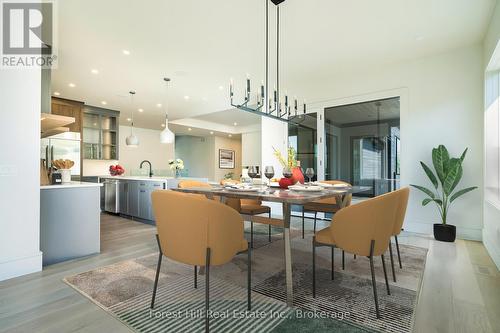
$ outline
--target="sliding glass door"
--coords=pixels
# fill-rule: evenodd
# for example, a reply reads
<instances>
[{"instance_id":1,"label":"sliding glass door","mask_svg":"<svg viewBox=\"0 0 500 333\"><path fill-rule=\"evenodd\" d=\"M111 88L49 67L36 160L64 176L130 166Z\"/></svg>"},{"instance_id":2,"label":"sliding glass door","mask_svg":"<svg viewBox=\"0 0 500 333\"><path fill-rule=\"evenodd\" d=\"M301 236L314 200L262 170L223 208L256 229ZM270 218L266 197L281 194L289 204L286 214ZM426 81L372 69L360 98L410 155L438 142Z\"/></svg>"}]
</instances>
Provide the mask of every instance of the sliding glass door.
<instances>
[{"instance_id":1,"label":"sliding glass door","mask_svg":"<svg viewBox=\"0 0 500 333\"><path fill-rule=\"evenodd\" d=\"M366 190L359 196L376 196L399 188L400 168L400 147L399 98L392 98L383 100L326 108L324 116L325 138L325 180L342 180L357 186L361 186Z\"/></svg>"}]
</instances>

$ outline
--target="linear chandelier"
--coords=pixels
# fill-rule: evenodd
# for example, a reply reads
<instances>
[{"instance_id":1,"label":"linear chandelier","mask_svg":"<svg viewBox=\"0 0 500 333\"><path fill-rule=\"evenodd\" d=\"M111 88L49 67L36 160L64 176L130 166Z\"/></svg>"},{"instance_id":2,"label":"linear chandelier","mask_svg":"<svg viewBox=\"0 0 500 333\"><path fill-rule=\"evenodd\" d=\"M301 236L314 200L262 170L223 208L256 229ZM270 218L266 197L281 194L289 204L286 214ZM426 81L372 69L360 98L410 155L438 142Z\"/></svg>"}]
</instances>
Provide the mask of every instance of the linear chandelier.
<instances>
[{"instance_id":1,"label":"linear chandelier","mask_svg":"<svg viewBox=\"0 0 500 333\"><path fill-rule=\"evenodd\" d=\"M289 103L288 95L285 93L283 105L280 95L279 72L279 59L280 51L279 42L280 4L286 0L265 0L266 2L266 23L265 34L266 45L265 68L265 85L263 81L260 87L260 91L257 92L256 104L253 108L250 104L251 102L251 80L247 74L245 96L243 102L239 104L234 102L234 85L232 79L230 83L230 100L231 106L241 110L262 116L265 116L286 122L292 121L293 119L306 113L306 104L304 100L302 114L299 110L297 98L294 99L293 106ZM273 93L273 99L269 98L269 8L269 1L271 1L276 7L276 84Z\"/></svg>"}]
</instances>

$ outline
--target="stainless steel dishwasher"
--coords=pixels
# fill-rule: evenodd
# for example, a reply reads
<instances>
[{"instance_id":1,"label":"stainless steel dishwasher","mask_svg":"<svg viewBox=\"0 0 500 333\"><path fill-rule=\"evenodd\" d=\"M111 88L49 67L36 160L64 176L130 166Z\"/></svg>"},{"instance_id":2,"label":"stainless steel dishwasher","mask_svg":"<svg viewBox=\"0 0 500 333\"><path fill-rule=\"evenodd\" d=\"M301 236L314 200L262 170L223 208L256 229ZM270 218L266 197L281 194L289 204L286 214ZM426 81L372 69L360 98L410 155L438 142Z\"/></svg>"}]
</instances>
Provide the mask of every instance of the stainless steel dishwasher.
<instances>
[{"instance_id":1,"label":"stainless steel dishwasher","mask_svg":"<svg viewBox=\"0 0 500 333\"><path fill-rule=\"evenodd\" d=\"M120 200L120 194L119 189L120 181L118 180L108 179L104 181L105 201L105 211L108 212L117 214L120 210L119 204Z\"/></svg>"}]
</instances>

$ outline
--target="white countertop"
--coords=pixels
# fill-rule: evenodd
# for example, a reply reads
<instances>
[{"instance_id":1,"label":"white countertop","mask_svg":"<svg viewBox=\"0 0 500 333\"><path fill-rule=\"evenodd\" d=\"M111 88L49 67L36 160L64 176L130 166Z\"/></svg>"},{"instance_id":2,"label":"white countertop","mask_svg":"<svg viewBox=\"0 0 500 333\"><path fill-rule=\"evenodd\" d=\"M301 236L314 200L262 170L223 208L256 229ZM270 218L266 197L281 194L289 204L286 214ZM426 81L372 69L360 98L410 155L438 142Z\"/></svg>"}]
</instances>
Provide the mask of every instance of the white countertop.
<instances>
[{"instance_id":1,"label":"white countertop","mask_svg":"<svg viewBox=\"0 0 500 333\"><path fill-rule=\"evenodd\" d=\"M42 190L49 189L58 189L79 188L98 187L102 187L103 185L104 184L100 183L80 182L69 182L71 183L67 183L59 185L46 185L40 186L41 191Z\"/></svg>"},{"instance_id":2,"label":"white countertop","mask_svg":"<svg viewBox=\"0 0 500 333\"><path fill-rule=\"evenodd\" d=\"M152 178L145 176L99 176L97 177L105 179L124 180L128 180L147 181L165 181L165 182L169 179L175 179L172 177L150 177Z\"/></svg>"}]
</instances>

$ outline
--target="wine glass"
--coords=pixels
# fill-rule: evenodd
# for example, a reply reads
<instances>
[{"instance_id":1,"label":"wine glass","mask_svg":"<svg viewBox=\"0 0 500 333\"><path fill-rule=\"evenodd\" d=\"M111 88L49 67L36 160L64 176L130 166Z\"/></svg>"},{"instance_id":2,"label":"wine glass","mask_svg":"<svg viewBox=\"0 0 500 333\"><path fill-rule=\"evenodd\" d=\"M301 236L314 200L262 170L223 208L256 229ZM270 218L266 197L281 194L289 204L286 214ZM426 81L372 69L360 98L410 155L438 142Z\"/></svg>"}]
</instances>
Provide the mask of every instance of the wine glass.
<instances>
[{"instance_id":1,"label":"wine glass","mask_svg":"<svg viewBox=\"0 0 500 333\"><path fill-rule=\"evenodd\" d=\"M251 179L252 177L252 185L253 183L253 179L257 177L258 173L257 172L257 168L254 166L250 166L248 169L248 174Z\"/></svg>"},{"instance_id":2,"label":"wine glass","mask_svg":"<svg viewBox=\"0 0 500 333\"><path fill-rule=\"evenodd\" d=\"M285 167L283 170L283 176L286 178L291 178L293 174L291 168L289 167Z\"/></svg>"},{"instance_id":3,"label":"wine glass","mask_svg":"<svg viewBox=\"0 0 500 333\"><path fill-rule=\"evenodd\" d=\"M275 173L274 168L273 166L266 166L265 169L264 173L266 178L268 178L269 182L269 186L270 184L270 180L274 177Z\"/></svg>"},{"instance_id":4,"label":"wine glass","mask_svg":"<svg viewBox=\"0 0 500 333\"><path fill-rule=\"evenodd\" d=\"M311 183L311 179L314 177L315 173L313 168L307 168L305 174L309 179L309 183Z\"/></svg>"}]
</instances>

